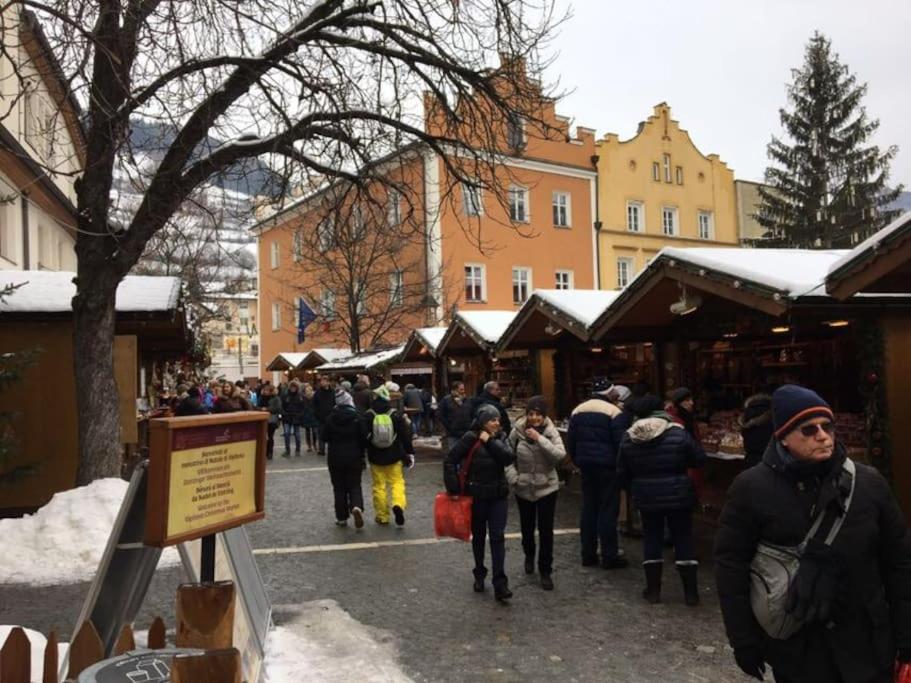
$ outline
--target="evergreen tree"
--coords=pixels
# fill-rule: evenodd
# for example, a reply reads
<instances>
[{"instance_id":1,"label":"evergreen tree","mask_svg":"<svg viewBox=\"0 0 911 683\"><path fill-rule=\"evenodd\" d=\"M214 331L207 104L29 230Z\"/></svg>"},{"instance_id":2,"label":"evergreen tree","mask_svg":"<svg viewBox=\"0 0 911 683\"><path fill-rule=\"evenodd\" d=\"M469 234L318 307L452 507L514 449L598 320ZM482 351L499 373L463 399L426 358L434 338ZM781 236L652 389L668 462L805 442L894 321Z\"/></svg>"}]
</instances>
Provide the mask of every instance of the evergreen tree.
<instances>
[{"instance_id":1,"label":"evergreen tree","mask_svg":"<svg viewBox=\"0 0 911 683\"><path fill-rule=\"evenodd\" d=\"M756 219L767 229L765 238L757 242L757 246L805 248L850 248L888 223L898 212L887 208L898 196L903 187L888 188L889 165L898 150L894 145L883 151L869 141L880 125L877 119L868 119L862 100L867 90L831 50L831 42L817 31L807 45L803 67L791 71L794 79L788 89L788 101L793 110L780 109L780 119L790 142L773 137L768 146L768 156L773 163L765 172L766 187L760 187L761 203Z\"/></svg>"}]
</instances>

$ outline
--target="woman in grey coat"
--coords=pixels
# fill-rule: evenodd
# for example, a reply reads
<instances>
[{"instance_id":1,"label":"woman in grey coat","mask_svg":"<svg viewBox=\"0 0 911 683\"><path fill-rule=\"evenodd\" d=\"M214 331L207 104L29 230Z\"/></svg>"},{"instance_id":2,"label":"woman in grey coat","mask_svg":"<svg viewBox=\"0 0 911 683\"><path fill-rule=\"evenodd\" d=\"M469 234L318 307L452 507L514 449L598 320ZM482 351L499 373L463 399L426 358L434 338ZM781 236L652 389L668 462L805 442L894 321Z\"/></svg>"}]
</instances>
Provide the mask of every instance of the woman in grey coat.
<instances>
[{"instance_id":1,"label":"woman in grey coat","mask_svg":"<svg viewBox=\"0 0 911 683\"><path fill-rule=\"evenodd\" d=\"M523 550L525 554L525 573L530 574L534 573L536 547L534 534L537 525L540 541L540 551L537 562L542 589L553 590L552 572L553 558L553 536L555 508L559 485L557 466L567 456L560 434L547 414L547 402L543 396L534 396L527 401L526 416L516 422L509 436L509 442L516 455L516 463L506 468L507 479L515 492L520 514Z\"/></svg>"}]
</instances>

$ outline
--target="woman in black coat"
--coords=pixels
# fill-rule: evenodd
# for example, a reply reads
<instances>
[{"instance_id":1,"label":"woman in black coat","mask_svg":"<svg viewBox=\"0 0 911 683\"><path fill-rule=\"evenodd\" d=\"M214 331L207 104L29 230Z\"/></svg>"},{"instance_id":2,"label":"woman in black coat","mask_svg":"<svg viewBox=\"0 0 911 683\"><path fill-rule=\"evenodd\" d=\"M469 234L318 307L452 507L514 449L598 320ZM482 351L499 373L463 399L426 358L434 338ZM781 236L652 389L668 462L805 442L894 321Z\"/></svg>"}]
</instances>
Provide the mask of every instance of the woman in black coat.
<instances>
[{"instance_id":1,"label":"woman in black coat","mask_svg":"<svg viewBox=\"0 0 911 683\"><path fill-rule=\"evenodd\" d=\"M705 457L703 449L683 427L664 411L662 401L657 396L649 395L634 401L631 407L637 419L622 438L618 467L621 482L631 494L636 507L640 510L643 528L644 568L646 588L642 596L651 603L660 603L661 580L663 567L663 547L665 523L668 527L675 549L675 562L684 587L686 605L695 606L699 601L697 582L697 563L692 528L692 512L696 502L696 491L687 470L704 465Z\"/></svg>"},{"instance_id":2,"label":"woman in black coat","mask_svg":"<svg viewBox=\"0 0 911 683\"><path fill-rule=\"evenodd\" d=\"M506 435L501 431L499 411L492 405L482 405L478 411L472 429L465 433L450 451L444 462L444 479L447 491L452 495L461 495L459 468L467 466L465 494L472 495L472 545L475 563L474 574L474 591L483 592L487 570L484 564L485 538L489 534L495 598L504 603L512 597L505 571L505 529L507 517L509 487L504 469L514 461L514 456L506 441ZM471 464L467 465L468 455L471 455Z\"/></svg>"},{"instance_id":3,"label":"woman in black coat","mask_svg":"<svg viewBox=\"0 0 911 683\"><path fill-rule=\"evenodd\" d=\"M353 516L356 529L364 526L363 510L364 506L361 478L365 463L366 435L362 427L360 417L354 406L352 396L340 388L336 393L336 406L328 415L321 429L321 437L323 442L328 445L327 462L333 489L336 524L340 526L347 526L348 517Z\"/></svg>"}]
</instances>

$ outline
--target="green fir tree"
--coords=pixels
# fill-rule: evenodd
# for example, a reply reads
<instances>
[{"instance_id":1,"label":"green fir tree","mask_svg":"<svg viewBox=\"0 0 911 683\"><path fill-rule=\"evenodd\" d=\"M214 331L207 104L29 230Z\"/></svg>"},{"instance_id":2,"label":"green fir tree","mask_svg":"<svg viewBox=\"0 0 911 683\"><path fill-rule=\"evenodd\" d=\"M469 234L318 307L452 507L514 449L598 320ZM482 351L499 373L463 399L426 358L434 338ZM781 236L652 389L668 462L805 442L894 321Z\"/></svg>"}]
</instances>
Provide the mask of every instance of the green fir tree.
<instances>
[{"instance_id":1,"label":"green fir tree","mask_svg":"<svg viewBox=\"0 0 911 683\"><path fill-rule=\"evenodd\" d=\"M869 119L862 102L867 90L832 51L831 42L817 31L808 43L802 68L792 70L793 80L788 89L789 110L780 109L780 118L789 141L773 137L767 148L771 163L765 174L766 187L760 187L761 203L756 219L767 230L765 238L756 242L757 246L804 248L850 248L887 224L898 212L888 208L902 190L902 186L888 187L890 162L898 151L894 145L883 151L869 142L879 126L878 119Z\"/></svg>"}]
</instances>

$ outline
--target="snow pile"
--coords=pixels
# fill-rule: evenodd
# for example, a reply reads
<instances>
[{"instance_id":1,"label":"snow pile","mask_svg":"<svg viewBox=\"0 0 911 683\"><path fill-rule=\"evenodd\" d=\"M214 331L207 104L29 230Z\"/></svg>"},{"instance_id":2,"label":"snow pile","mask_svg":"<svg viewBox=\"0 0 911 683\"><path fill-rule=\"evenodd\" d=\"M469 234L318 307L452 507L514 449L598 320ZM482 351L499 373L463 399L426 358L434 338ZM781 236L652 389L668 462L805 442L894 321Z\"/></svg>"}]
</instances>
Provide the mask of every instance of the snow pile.
<instances>
[{"instance_id":1,"label":"snow pile","mask_svg":"<svg viewBox=\"0 0 911 683\"><path fill-rule=\"evenodd\" d=\"M318 600L293 608L293 618L270 631L267 640L263 679L268 683L295 683L310 680L326 683L347 683L354 680L369 682L406 683L411 680L400 668L396 662L397 651L388 634L366 626L355 620L332 600Z\"/></svg>"},{"instance_id":2,"label":"snow pile","mask_svg":"<svg viewBox=\"0 0 911 683\"><path fill-rule=\"evenodd\" d=\"M580 323L586 327L590 327L597 320L619 295L619 291L589 290L574 289L566 290L558 290L536 289L531 296L558 309L564 314Z\"/></svg>"},{"instance_id":3,"label":"snow pile","mask_svg":"<svg viewBox=\"0 0 911 683\"><path fill-rule=\"evenodd\" d=\"M72 310L72 299L76 293L76 287L73 281L76 273L63 271L18 271L2 270L0 274L0 288L10 285L21 285L0 304L0 312L66 312ZM162 276L139 276L131 275L124 278L118 286L116 294L116 311L121 312L143 312L168 311L177 308L180 294L180 281L178 277Z\"/></svg>"},{"instance_id":4,"label":"snow pile","mask_svg":"<svg viewBox=\"0 0 911 683\"><path fill-rule=\"evenodd\" d=\"M4 560L0 565L0 583L21 583L35 585L57 585L91 580L96 572L128 485L125 481L115 478L96 480L87 486L58 493L43 507L34 514L19 519L0 519L0 555ZM163 553L159 566L179 564L179 554L171 547Z\"/></svg>"},{"instance_id":5,"label":"snow pile","mask_svg":"<svg viewBox=\"0 0 911 683\"><path fill-rule=\"evenodd\" d=\"M440 436L432 436L430 437L415 437L412 444L416 447L420 446L421 447L431 449L442 449L442 441Z\"/></svg>"},{"instance_id":6,"label":"snow pile","mask_svg":"<svg viewBox=\"0 0 911 683\"><path fill-rule=\"evenodd\" d=\"M476 335L489 344L493 344L498 341L515 317L516 313L512 311L492 310L473 310L471 311L461 311L456 314L456 318L460 320L469 329L473 331Z\"/></svg>"},{"instance_id":7,"label":"snow pile","mask_svg":"<svg viewBox=\"0 0 911 683\"><path fill-rule=\"evenodd\" d=\"M428 348L431 354L435 354L447 331L448 327L429 327L427 328L417 328L415 332L423 345Z\"/></svg>"}]
</instances>

